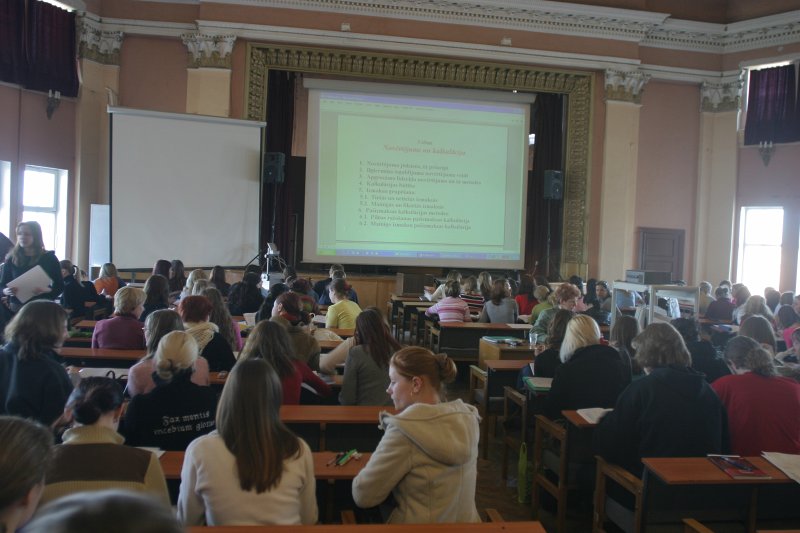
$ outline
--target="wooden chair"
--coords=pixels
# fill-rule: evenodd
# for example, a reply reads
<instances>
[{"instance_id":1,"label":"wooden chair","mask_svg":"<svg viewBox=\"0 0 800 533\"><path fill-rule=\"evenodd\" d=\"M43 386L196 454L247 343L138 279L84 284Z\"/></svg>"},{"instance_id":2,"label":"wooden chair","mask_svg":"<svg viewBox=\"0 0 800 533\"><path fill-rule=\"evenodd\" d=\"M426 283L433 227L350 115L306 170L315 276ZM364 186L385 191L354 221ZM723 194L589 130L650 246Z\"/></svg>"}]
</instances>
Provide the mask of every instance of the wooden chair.
<instances>
[{"instance_id":1,"label":"wooden chair","mask_svg":"<svg viewBox=\"0 0 800 533\"><path fill-rule=\"evenodd\" d=\"M491 369L483 370L474 365L470 365L470 375L469 396L472 403L476 404L481 415L480 448L482 458L488 458L488 433L491 426L493 437L496 433L496 424L498 415L504 412L504 387L516 383L516 372L499 372Z\"/></svg>"},{"instance_id":2,"label":"wooden chair","mask_svg":"<svg viewBox=\"0 0 800 533\"><path fill-rule=\"evenodd\" d=\"M605 533L605 524L608 518L626 532L640 533L642 526L643 483L640 479L621 467L607 462L602 457L596 456L597 472L594 504L593 533ZM635 506L632 514L629 510L607 495L607 482L609 478L634 496Z\"/></svg>"},{"instance_id":3,"label":"wooden chair","mask_svg":"<svg viewBox=\"0 0 800 533\"><path fill-rule=\"evenodd\" d=\"M506 425L504 439L502 474L503 479L508 479L508 464L509 450L519 451L521 444L526 443L530 444L528 441L528 401L526 396L509 386L504 386L503 418ZM519 424L519 429L515 428L517 423ZM512 422L515 427L511 428Z\"/></svg>"},{"instance_id":4,"label":"wooden chair","mask_svg":"<svg viewBox=\"0 0 800 533\"><path fill-rule=\"evenodd\" d=\"M705 526L696 520L689 518L683 519L684 527L684 533L715 533L711 529Z\"/></svg>"}]
</instances>

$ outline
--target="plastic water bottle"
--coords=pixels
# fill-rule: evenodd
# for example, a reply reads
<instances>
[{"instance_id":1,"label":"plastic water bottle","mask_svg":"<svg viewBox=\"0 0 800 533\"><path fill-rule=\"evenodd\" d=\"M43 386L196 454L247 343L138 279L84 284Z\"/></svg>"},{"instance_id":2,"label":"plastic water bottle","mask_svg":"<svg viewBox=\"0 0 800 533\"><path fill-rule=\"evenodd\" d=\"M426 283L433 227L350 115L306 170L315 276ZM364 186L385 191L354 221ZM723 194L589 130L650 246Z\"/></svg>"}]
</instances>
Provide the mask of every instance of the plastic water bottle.
<instances>
[{"instance_id":1,"label":"plastic water bottle","mask_svg":"<svg viewBox=\"0 0 800 533\"><path fill-rule=\"evenodd\" d=\"M531 346L535 346L537 339L537 335L532 328L529 331L528 337L529 343Z\"/></svg>"}]
</instances>

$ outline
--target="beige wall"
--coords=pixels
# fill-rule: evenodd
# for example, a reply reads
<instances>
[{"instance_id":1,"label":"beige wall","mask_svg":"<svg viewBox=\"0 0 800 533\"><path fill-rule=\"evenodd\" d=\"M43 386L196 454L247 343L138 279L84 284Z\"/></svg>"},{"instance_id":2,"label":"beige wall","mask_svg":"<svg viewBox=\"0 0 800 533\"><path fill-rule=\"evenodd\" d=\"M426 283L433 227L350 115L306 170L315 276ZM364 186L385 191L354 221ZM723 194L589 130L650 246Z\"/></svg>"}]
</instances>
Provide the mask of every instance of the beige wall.
<instances>
[{"instance_id":1,"label":"beige wall","mask_svg":"<svg viewBox=\"0 0 800 533\"><path fill-rule=\"evenodd\" d=\"M639 130L638 177L636 195L635 228L647 227L685 230L683 277L691 283L693 259L699 134L699 114L700 95L698 86L651 81L647 85L643 95ZM638 240L634 248L633 265L638 267Z\"/></svg>"},{"instance_id":2,"label":"beige wall","mask_svg":"<svg viewBox=\"0 0 800 533\"><path fill-rule=\"evenodd\" d=\"M124 41L120 56L120 106L167 112L182 113L186 112L187 78L187 64L188 50L178 39L168 39L128 36Z\"/></svg>"}]
</instances>

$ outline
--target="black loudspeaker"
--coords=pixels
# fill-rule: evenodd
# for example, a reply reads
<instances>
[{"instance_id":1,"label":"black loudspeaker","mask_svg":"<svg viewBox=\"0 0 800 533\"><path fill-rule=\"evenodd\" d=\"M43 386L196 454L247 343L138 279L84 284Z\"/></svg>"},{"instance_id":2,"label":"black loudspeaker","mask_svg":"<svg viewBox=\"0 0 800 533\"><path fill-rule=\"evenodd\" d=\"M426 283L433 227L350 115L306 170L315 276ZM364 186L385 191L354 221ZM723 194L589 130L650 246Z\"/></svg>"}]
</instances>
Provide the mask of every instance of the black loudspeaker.
<instances>
[{"instance_id":1,"label":"black loudspeaker","mask_svg":"<svg viewBox=\"0 0 800 533\"><path fill-rule=\"evenodd\" d=\"M563 175L561 171L549 170L544 171L544 191L543 198L549 200L561 200L563 197Z\"/></svg>"},{"instance_id":2,"label":"black loudspeaker","mask_svg":"<svg viewBox=\"0 0 800 533\"><path fill-rule=\"evenodd\" d=\"M263 172L263 183L284 183L285 153L276 152L269 152L265 154Z\"/></svg>"}]
</instances>

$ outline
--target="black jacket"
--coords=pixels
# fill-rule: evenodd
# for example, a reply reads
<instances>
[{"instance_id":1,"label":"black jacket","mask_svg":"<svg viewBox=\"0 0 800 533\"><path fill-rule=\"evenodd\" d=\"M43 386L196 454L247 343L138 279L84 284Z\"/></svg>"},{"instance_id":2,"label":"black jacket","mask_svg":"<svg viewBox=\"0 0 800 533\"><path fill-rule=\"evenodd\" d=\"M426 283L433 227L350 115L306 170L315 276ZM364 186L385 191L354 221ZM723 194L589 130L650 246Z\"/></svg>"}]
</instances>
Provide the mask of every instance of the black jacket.
<instances>
[{"instance_id":1,"label":"black jacket","mask_svg":"<svg viewBox=\"0 0 800 533\"><path fill-rule=\"evenodd\" d=\"M717 353L713 345L707 341L694 341L686 344L691 356L693 369L704 375L707 382L711 383L720 377L731 374L730 370L725 362Z\"/></svg>"},{"instance_id":2,"label":"black jacket","mask_svg":"<svg viewBox=\"0 0 800 533\"><path fill-rule=\"evenodd\" d=\"M17 267L10 259L5 262L0 279L0 290L6 288L7 284L32 268L37 265L41 266L50 278L52 282L50 286L51 290L33 297L33 299L43 299L54 300L60 296L63 291L64 286L59 261L54 252L50 251L46 251L40 257L37 263L22 267Z\"/></svg>"},{"instance_id":3,"label":"black jacket","mask_svg":"<svg viewBox=\"0 0 800 533\"><path fill-rule=\"evenodd\" d=\"M70 318L82 318L86 316L86 308L84 304L88 302L95 304L104 304L105 300L103 296L98 295L92 283L81 283L76 280L73 275L69 275L63 278L63 292L61 298L61 303L63 307L71 310Z\"/></svg>"},{"instance_id":4,"label":"black jacket","mask_svg":"<svg viewBox=\"0 0 800 533\"><path fill-rule=\"evenodd\" d=\"M626 369L617 351L609 346L597 344L578 349L567 362L557 367L545 407L545 415L552 419L563 418L560 411L594 407L613 407L619 395L631 381L630 370Z\"/></svg>"},{"instance_id":5,"label":"black jacket","mask_svg":"<svg viewBox=\"0 0 800 533\"><path fill-rule=\"evenodd\" d=\"M231 347L223 337L219 333L215 333L212 338L204 348L200 355L207 359L209 366L209 371L213 372L230 371L236 362L236 360Z\"/></svg>"},{"instance_id":6,"label":"black jacket","mask_svg":"<svg viewBox=\"0 0 800 533\"><path fill-rule=\"evenodd\" d=\"M32 418L48 426L62 414L67 400L73 388L66 371L57 361L55 352L50 351L22 361L17 357L18 347L13 343L9 343L0 350L0 415L13 415L25 418Z\"/></svg>"},{"instance_id":7,"label":"black jacket","mask_svg":"<svg viewBox=\"0 0 800 533\"><path fill-rule=\"evenodd\" d=\"M120 432L125 436L127 445L157 447L164 450L184 451L192 440L215 429L215 419L217 399L213 389L191 383L191 373L184 372L174 377L171 382L159 385L149 393L136 395L129 403Z\"/></svg>"},{"instance_id":8,"label":"black jacket","mask_svg":"<svg viewBox=\"0 0 800 533\"><path fill-rule=\"evenodd\" d=\"M729 446L729 437L726 411L716 394L706 382L704 376L687 367L665 367L654 369L647 375L635 381L622 393L613 411L604 417L594 431L594 451L609 461L618 464L639 477L642 472L641 457L682 457L703 456L710 453L727 453Z\"/></svg>"}]
</instances>

